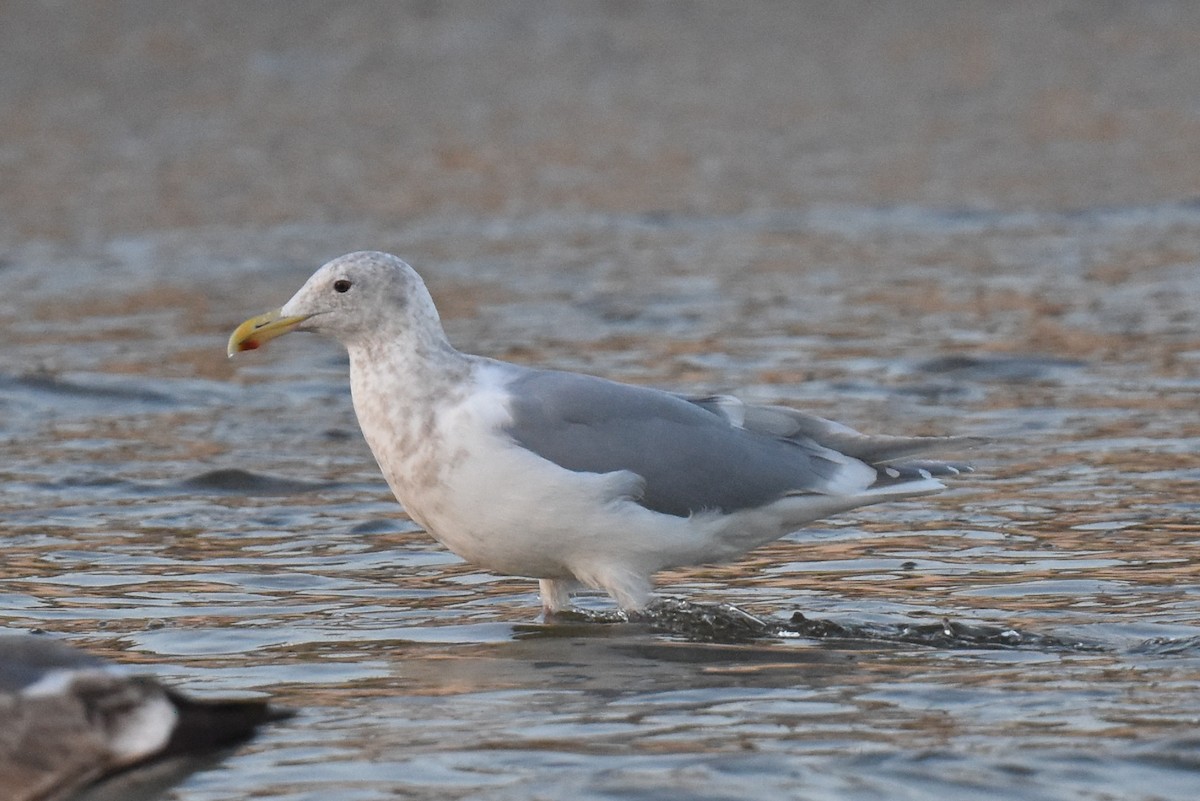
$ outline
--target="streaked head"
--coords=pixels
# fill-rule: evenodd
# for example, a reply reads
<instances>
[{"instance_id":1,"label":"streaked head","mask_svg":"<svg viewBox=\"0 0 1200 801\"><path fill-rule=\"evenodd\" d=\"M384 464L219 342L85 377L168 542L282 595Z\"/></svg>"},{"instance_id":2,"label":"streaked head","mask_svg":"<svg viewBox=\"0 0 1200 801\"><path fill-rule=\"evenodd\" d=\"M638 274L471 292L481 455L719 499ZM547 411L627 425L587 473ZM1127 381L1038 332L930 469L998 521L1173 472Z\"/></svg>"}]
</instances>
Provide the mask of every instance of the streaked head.
<instances>
[{"instance_id":1,"label":"streaked head","mask_svg":"<svg viewBox=\"0 0 1200 801\"><path fill-rule=\"evenodd\" d=\"M361 251L342 256L329 262L316 271L292 298L279 309L248 319L236 328L228 341L227 354L232 356L241 351L257 349L270 340L293 331L312 331L333 337L348 347L372 337L396 335L404 331L421 335L431 334L441 339L441 328L436 309L420 276L407 264L395 256L383 252Z\"/></svg>"}]
</instances>

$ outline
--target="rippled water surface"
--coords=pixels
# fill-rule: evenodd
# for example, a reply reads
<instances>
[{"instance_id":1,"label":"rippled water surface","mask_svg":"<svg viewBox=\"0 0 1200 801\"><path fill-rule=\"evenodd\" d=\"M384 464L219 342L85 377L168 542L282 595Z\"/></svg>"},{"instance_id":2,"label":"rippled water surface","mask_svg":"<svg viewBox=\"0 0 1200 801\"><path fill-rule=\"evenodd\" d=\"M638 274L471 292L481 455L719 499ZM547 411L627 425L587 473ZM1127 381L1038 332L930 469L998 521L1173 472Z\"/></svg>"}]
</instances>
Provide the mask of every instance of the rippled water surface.
<instances>
[{"instance_id":1,"label":"rippled water surface","mask_svg":"<svg viewBox=\"0 0 1200 801\"><path fill-rule=\"evenodd\" d=\"M223 798L736 797L751 780L762 792L818 798L947 797L1104 797L1189 798L1197 786L1200 654L1197 554L1197 271L1167 263L1133 276L1095 274L1131 240L1197 254L1200 212L1180 207L1076 219L995 217L969 221L864 210L675 222L613 217L579 223L551 216L505 234L506 254L488 237L453 236L462 256L425 269L454 341L477 352L687 390L735 390L759 400L785 400L872 430L985 434L996 441L972 455L981 470L939 497L849 513L757 551L742 563L666 574L663 593L692 601L731 603L784 630L796 611L819 626L741 639L669 622L540 624L534 582L488 575L447 554L401 514L359 437L348 398L345 357L334 344L298 335L230 363L222 352L225 332L242 317L283 300L306 276L312 264L213 265L205 277L157 268L178 258L169 239L71 276L78 293L59 296L57 273L31 259L5 268L19 292L6 298L3 322L11 343L3 367L3 615L7 627L50 629L199 692L262 690L303 711L217 767L192 775L171 797L191 801ZM778 260L834 233L851 247L884 251L899 265L885 273L849 262L783 270ZM1067 257L1048 280L1015 264L1015 254L1052 245L1057 253L1088 252L1088 264ZM576 243L578 268L555 270L564 240ZM417 257L447 234L412 232ZM968 242L982 254L966 266L953 255ZM688 257L711 249L726 253L720 264ZM662 257L673 267L650 272L642 262Z\"/></svg>"},{"instance_id":2,"label":"rippled water surface","mask_svg":"<svg viewBox=\"0 0 1200 801\"><path fill-rule=\"evenodd\" d=\"M0 12L3 114L0 297L0 628L49 631L198 694L266 693L300 714L168 791L172 801L452 799L1172 799L1200 798L1200 222L1195 8L1189 4L953 4L925 2L824 13L804 2L733 13L716 4L390 4L287 4L288 28L264 5L198 4L176 19L161 5L125 1L62 17L53 4L13 4ZM334 344L299 334L229 362L223 345L236 322L282 303L324 259L364 247L399 252L425 275L455 344L475 353L685 391L735 392L750 400L790 403L872 432L983 435L994 442L967 455L979 468L940 496L850 513L802 530L733 564L663 574L662 595L683 601L639 622L540 621L535 582L486 574L446 552L406 518L380 477L352 416L345 354ZM583 599L597 619L612 609L603 598Z\"/></svg>"}]
</instances>

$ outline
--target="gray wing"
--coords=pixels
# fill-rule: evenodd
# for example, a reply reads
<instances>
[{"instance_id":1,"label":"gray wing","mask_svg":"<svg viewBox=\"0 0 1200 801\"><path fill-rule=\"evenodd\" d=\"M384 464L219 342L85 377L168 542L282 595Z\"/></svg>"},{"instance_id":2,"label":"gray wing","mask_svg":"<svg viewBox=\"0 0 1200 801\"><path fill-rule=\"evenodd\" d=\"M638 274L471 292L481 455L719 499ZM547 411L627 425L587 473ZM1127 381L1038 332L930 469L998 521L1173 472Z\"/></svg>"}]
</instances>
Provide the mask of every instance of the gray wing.
<instances>
[{"instance_id":1,"label":"gray wing","mask_svg":"<svg viewBox=\"0 0 1200 801\"><path fill-rule=\"evenodd\" d=\"M871 474L861 462L825 447L800 431L782 435L767 424L756 428L740 425L721 412L715 399L692 400L674 394L571 373L533 370L520 372L507 387L511 395L512 423L507 431L518 444L569 470L603 473L627 469L644 478L644 491L639 503L655 511L682 516L705 510L731 511L765 505L785 495L807 493L836 494L863 489L872 482L862 477Z\"/></svg>"},{"instance_id":2,"label":"gray wing","mask_svg":"<svg viewBox=\"0 0 1200 801\"><path fill-rule=\"evenodd\" d=\"M950 448L969 448L985 444L991 441L983 437L866 435L840 423L786 407L769 405L748 405L731 396L716 395L701 397L679 396L728 420L730 424L773 436L791 439L808 439L820 445L875 466L881 467L917 454ZM970 472L971 468L965 464L940 462L906 462L913 465L928 465L937 469L938 465L955 466L958 472ZM945 474L953 474L954 470L947 470Z\"/></svg>"}]
</instances>

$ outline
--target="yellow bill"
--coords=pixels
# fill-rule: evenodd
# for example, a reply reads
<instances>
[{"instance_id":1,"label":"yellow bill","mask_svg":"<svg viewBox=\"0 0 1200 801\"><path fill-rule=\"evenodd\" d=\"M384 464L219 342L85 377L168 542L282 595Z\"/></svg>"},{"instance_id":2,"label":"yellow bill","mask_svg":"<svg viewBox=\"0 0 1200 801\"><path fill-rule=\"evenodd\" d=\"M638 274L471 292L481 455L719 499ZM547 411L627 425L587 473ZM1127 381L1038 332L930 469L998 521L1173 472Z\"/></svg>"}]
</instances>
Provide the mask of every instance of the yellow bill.
<instances>
[{"instance_id":1,"label":"yellow bill","mask_svg":"<svg viewBox=\"0 0 1200 801\"><path fill-rule=\"evenodd\" d=\"M231 334L227 347L227 354L231 357L242 351L257 349L270 340L288 333L301 323L308 319L309 315L289 316L281 316L281 310L277 309L249 319L240 324Z\"/></svg>"}]
</instances>

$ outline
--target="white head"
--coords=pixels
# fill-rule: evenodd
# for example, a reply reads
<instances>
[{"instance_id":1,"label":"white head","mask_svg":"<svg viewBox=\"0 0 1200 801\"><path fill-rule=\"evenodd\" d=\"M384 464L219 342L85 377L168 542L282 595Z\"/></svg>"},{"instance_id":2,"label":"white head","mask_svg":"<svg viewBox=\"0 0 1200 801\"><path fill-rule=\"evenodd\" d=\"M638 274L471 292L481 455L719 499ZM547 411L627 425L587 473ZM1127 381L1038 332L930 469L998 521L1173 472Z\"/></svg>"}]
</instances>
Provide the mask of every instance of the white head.
<instances>
[{"instance_id":1,"label":"white head","mask_svg":"<svg viewBox=\"0 0 1200 801\"><path fill-rule=\"evenodd\" d=\"M349 348L382 340L409 339L415 344L444 344L445 340L436 308L420 276L407 264L395 256L380 252L363 251L349 254L330 261L315 272L293 297L280 309L245 321L234 332L229 341L228 355L257 348L269 340L295 330L312 331L333 337Z\"/></svg>"}]
</instances>

